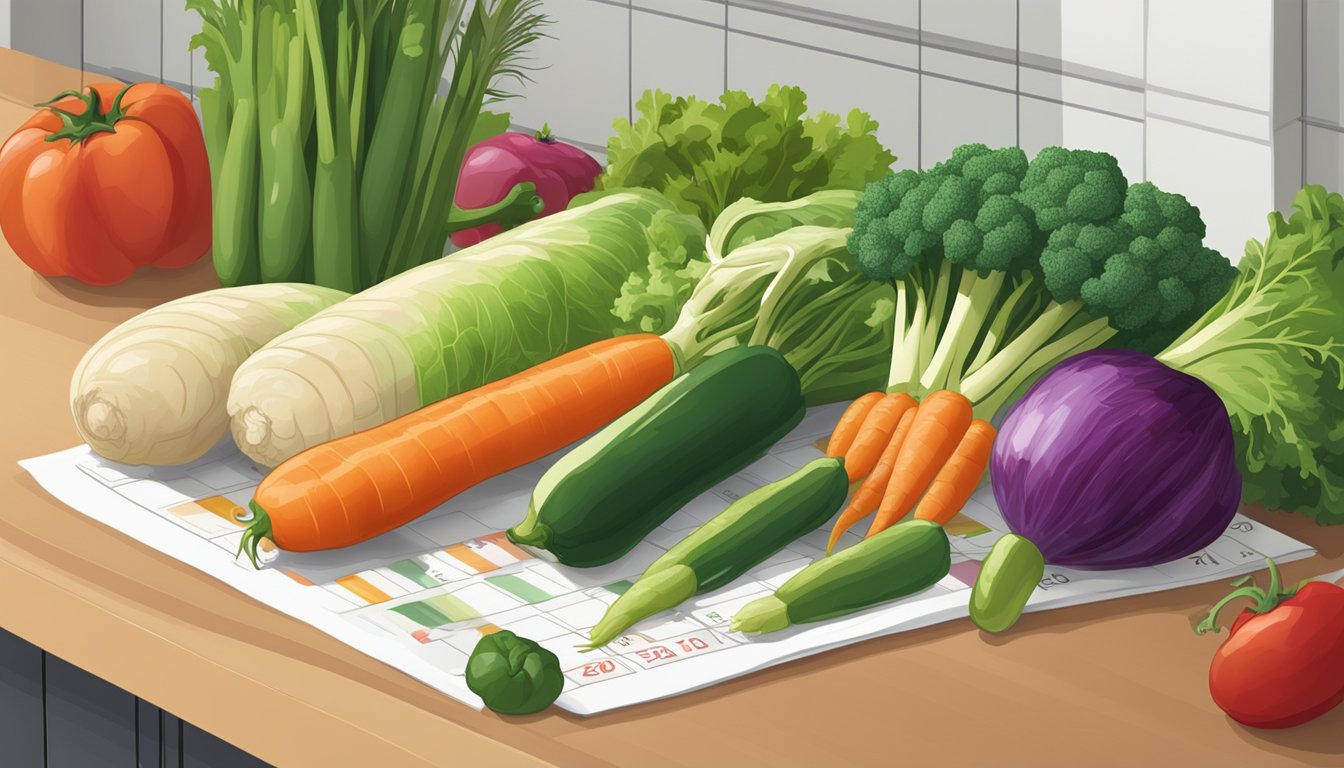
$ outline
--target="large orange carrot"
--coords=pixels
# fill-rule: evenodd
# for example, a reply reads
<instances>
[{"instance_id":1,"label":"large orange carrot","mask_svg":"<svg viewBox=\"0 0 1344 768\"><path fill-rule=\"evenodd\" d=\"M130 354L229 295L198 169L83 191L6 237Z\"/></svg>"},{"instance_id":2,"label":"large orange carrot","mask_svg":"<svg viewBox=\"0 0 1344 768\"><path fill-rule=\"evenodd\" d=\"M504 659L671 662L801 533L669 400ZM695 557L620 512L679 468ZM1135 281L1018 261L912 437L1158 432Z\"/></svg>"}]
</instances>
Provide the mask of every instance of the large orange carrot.
<instances>
[{"instance_id":1,"label":"large orange carrot","mask_svg":"<svg viewBox=\"0 0 1344 768\"><path fill-rule=\"evenodd\" d=\"M896 429L874 468L853 495L850 502L843 512L833 528L826 550L828 556L842 534L856 522L874 511L883 496L889 482L896 459L917 412L917 407L905 411L899 421Z\"/></svg>"},{"instance_id":2,"label":"large orange carrot","mask_svg":"<svg viewBox=\"0 0 1344 768\"><path fill-rule=\"evenodd\" d=\"M915 510L914 517L944 525L954 517L966 503L974 492L989 463L992 445L996 433L993 426L982 420L973 420L952 456L938 473L919 502Z\"/></svg>"},{"instance_id":3,"label":"large orange carrot","mask_svg":"<svg viewBox=\"0 0 1344 768\"><path fill-rule=\"evenodd\" d=\"M862 425L852 443L844 454L844 464L850 483L858 480L871 472L885 447L889 442L903 414L917 405L913 397L904 393L886 395L873 406L864 419Z\"/></svg>"},{"instance_id":4,"label":"large orange carrot","mask_svg":"<svg viewBox=\"0 0 1344 768\"><path fill-rule=\"evenodd\" d=\"M865 418L875 405L886 396L881 392L870 392L855 399L842 415L831 435L826 452L829 457L843 457L860 430Z\"/></svg>"},{"instance_id":5,"label":"large orange carrot","mask_svg":"<svg viewBox=\"0 0 1344 768\"><path fill-rule=\"evenodd\" d=\"M538 459L593 432L640 403L676 375L672 351L658 335L636 334L596 342L514 375L437 402L378 426L312 447L287 460L262 480L250 504L257 520L246 530L241 546L256 565L256 546L261 537L271 538L280 549L295 551L324 550L352 545L403 525L457 494L489 478Z\"/></svg>"},{"instance_id":6,"label":"large orange carrot","mask_svg":"<svg viewBox=\"0 0 1344 768\"><path fill-rule=\"evenodd\" d=\"M940 390L927 395L920 404L909 433L902 446L892 471L892 478L885 492L877 514L866 536L872 536L904 517L938 472L951 457L972 422L972 405L963 395L949 390Z\"/></svg>"}]
</instances>

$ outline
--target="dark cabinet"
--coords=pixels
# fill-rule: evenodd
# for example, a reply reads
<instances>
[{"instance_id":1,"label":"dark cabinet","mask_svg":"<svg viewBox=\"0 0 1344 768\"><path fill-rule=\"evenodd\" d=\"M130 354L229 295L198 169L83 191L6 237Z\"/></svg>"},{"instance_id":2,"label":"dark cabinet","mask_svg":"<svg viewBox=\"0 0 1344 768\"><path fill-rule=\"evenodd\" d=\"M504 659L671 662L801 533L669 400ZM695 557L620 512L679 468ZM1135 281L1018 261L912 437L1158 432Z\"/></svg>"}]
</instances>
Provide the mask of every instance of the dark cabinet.
<instances>
[{"instance_id":1,"label":"dark cabinet","mask_svg":"<svg viewBox=\"0 0 1344 768\"><path fill-rule=\"evenodd\" d=\"M189 723L0 629L0 764L13 768L265 768L265 763Z\"/></svg>"}]
</instances>

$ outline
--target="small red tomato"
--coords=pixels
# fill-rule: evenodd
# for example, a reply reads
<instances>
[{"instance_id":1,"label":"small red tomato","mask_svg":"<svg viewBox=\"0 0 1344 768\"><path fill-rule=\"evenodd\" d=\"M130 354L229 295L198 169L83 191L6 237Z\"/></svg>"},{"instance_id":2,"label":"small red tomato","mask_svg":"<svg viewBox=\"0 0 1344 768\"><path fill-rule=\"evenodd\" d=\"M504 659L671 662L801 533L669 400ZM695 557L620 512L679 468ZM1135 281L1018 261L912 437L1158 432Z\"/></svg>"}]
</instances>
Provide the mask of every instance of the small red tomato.
<instances>
[{"instance_id":1,"label":"small red tomato","mask_svg":"<svg viewBox=\"0 0 1344 768\"><path fill-rule=\"evenodd\" d=\"M1344 701L1344 588L1328 582L1309 581L1296 590L1280 591L1278 569L1270 562L1271 584L1268 593L1253 585L1242 587L1217 604L1197 630L1218 629L1214 623L1218 611L1231 600L1246 596L1256 601L1256 605L1243 610L1230 628L1229 636L1215 654L1210 670L1210 692L1215 703L1234 720L1251 727L1270 729L1296 726L1316 718Z\"/></svg>"}]
</instances>

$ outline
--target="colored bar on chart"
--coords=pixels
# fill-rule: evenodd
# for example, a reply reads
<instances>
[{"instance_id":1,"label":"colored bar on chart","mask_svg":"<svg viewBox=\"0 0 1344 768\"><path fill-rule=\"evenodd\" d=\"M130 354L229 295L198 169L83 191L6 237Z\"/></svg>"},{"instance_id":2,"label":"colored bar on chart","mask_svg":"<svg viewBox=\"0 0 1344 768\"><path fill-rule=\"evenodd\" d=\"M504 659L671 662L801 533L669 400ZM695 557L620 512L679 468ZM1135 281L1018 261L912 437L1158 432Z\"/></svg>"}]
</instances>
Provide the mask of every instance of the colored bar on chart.
<instances>
[{"instance_id":1,"label":"colored bar on chart","mask_svg":"<svg viewBox=\"0 0 1344 768\"><path fill-rule=\"evenodd\" d=\"M487 623L477 627L477 631L483 636L487 636L501 631L501 628L494 624L490 623Z\"/></svg>"},{"instance_id":2,"label":"colored bar on chart","mask_svg":"<svg viewBox=\"0 0 1344 768\"><path fill-rule=\"evenodd\" d=\"M432 628L445 625L451 623L451 619L424 601L417 601L393 607L392 611L407 618L423 627Z\"/></svg>"},{"instance_id":3,"label":"colored bar on chart","mask_svg":"<svg viewBox=\"0 0 1344 768\"><path fill-rule=\"evenodd\" d=\"M431 588L443 583L431 575L423 563L415 559L407 559L395 562L387 566L389 570L422 587Z\"/></svg>"},{"instance_id":4,"label":"colored bar on chart","mask_svg":"<svg viewBox=\"0 0 1344 768\"><path fill-rule=\"evenodd\" d=\"M168 508L169 513L207 534L212 535L231 532L246 526L250 512L229 499L221 496L213 496L174 505Z\"/></svg>"},{"instance_id":5,"label":"colored bar on chart","mask_svg":"<svg viewBox=\"0 0 1344 768\"><path fill-rule=\"evenodd\" d=\"M980 561L972 560L964 560L964 561L953 563L949 570L949 575L969 587L974 587L981 565Z\"/></svg>"},{"instance_id":6,"label":"colored bar on chart","mask_svg":"<svg viewBox=\"0 0 1344 768\"><path fill-rule=\"evenodd\" d=\"M622 595L632 587L633 583L628 580L621 580L604 586L604 589L618 596Z\"/></svg>"},{"instance_id":7,"label":"colored bar on chart","mask_svg":"<svg viewBox=\"0 0 1344 768\"><path fill-rule=\"evenodd\" d=\"M443 548L446 554L476 573L483 573L495 570L500 566L483 557L470 547L462 543Z\"/></svg>"},{"instance_id":8,"label":"colored bar on chart","mask_svg":"<svg viewBox=\"0 0 1344 768\"><path fill-rule=\"evenodd\" d=\"M543 602L559 595L552 594L544 589L533 580L529 580L519 573L485 577L486 581L530 604L534 603Z\"/></svg>"},{"instance_id":9,"label":"colored bar on chart","mask_svg":"<svg viewBox=\"0 0 1344 768\"><path fill-rule=\"evenodd\" d=\"M943 526L948 536L958 536L969 538L990 532L991 529L963 513L959 513Z\"/></svg>"},{"instance_id":10,"label":"colored bar on chart","mask_svg":"<svg viewBox=\"0 0 1344 768\"><path fill-rule=\"evenodd\" d=\"M281 569L290 579L304 586L315 586L313 582L301 574L289 569Z\"/></svg>"},{"instance_id":11,"label":"colored bar on chart","mask_svg":"<svg viewBox=\"0 0 1344 768\"><path fill-rule=\"evenodd\" d=\"M507 533L500 531L480 537L480 540L493 544L501 549L519 561L533 559L533 556L520 548L508 539Z\"/></svg>"},{"instance_id":12,"label":"colored bar on chart","mask_svg":"<svg viewBox=\"0 0 1344 768\"><path fill-rule=\"evenodd\" d=\"M478 610L452 594L444 594L428 598L422 601L449 618L451 622L457 622L480 618L481 614Z\"/></svg>"},{"instance_id":13,"label":"colored bar on chart","mask_svg":"<svg viewBox=\"0 0 1344 768\"><path fill-rule=\"evenodd\" d=\"M379 603L392 599L389 595L366 581L358 575L349 575L337 579L336 583L347 590L369 603Z\"/></svg>"}]
</instances>

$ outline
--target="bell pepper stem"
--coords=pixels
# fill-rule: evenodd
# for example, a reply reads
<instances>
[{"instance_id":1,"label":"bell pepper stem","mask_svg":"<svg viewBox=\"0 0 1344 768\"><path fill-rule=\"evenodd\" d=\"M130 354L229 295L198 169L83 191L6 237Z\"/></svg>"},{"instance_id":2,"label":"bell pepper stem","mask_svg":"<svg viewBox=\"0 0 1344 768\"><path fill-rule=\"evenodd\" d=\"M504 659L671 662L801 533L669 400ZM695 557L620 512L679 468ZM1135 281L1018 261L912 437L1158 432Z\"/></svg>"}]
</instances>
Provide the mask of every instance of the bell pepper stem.
<instances>
[{"instance_id":1,"label":"bell pepper stem","mask_svg":"<svg viewBox=\"0 0 1344 768\"><path fill-rule=\"evenodd\" d=\"M497 203L479 208L463 209L454 205L448 218L449 230L455 232L474 228L489 223L497 223L504 229L510 229L535 217L543 211L544 205L533 183L524 182L513 186L507 194Z\"/></svg>"}]
</instances>

